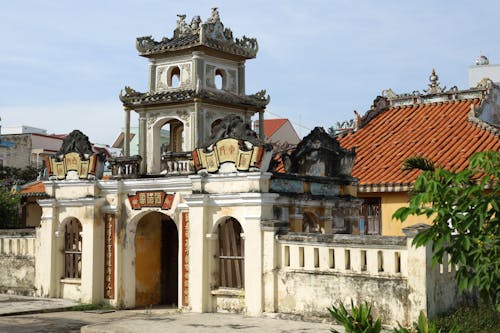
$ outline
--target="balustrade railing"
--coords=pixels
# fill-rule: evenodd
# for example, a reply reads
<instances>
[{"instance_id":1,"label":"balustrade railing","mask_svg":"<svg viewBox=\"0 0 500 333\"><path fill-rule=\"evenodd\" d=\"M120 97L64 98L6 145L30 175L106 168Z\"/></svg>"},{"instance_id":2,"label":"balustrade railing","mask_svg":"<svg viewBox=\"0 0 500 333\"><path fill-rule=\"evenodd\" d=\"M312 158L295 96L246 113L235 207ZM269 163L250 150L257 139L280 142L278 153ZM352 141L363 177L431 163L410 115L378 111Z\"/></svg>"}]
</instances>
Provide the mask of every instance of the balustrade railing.
<instances>
[{"instance_id":1,"label":"balustrade railing","mask_svg":"<svg viewBox=\"0 0 500 333\"><path fill-rule=\"evenodd\" d=\"M161 173L168 175L183 175L194 174L195 172L193 164L191 152L164 152L161 156Z\"/></svg>"},{"instance_id":2,"label":"balustrade railing","mask_svg":"<svg viewBox=\"0 0 500 333\"><path fill-rule=\"evenodd\" d=\"M142 160L142 156L136 155L135 156L125 157L117 157L111 160L110 161L110 166L113 178L137 178L140 174L140 165Z\"/></svg>"}]
</instances>

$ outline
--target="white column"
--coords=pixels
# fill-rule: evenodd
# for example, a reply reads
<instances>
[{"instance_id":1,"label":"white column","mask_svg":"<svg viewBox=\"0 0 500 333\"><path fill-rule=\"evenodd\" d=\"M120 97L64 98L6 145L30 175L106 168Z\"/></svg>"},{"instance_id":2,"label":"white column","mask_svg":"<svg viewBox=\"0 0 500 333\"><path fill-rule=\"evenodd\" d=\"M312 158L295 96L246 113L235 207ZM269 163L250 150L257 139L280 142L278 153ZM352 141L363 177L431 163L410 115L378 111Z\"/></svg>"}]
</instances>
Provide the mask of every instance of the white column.
<instances>
[{"instance_id":1,"label":"white column","mask_svg":"<svg viewBox=\"0 0 500 333\"><path fill-rule=\"evenodd\" d=\"M102 302L104 295L104 236L103 238L104 225L103 221L96 221L97 219L101 219L100 216L95 215L90 219L80 220L82 224L82 265L81 288L81 301L85 303L97 303ZM90 211L93 207L88 207Z\"/></svg>"},{"instance_id":2,"label":"white column","mask_svg":"<svg viewBox=\"0 0 500 333\"><path fill-rule=\"evenodd\" d=\"M36 231L35 267L35 285L38 296L47 297L59 297L58 290L60 276L57 276L58 259L57 252L58 240L56 236L64 237L64 235L56 235L58 223L57 214L57 209L55 206L55 200L50 199L46 200L40 200L39 203L43 210L40 227Z\"/></svg>"},{"instance_id":3,"label":"white column","mask_svg":"<svg viewBox=\"0 0 500 333\"><path fill-rule=\"evenodd\" d=\"M260 139L264 140L265 138L266 140L264 133L264 110L260 110L259 113L259 132L258 134Z\"/></svg>"},{"instance_id":4,"label":"white column","mask_svg":"<svg viewBox=\"0 0 500 333\"><path fill-rule=\"evenodd\" d=\"M262 264L263 257L262 250L263 234L261 228L261 216L257 217L245 217L246 223L245 222L246 229L244 230L245 234L245 301L248 315L255 316L260 315L263 311L263 262Z\"/></svg>"},{"instance_id":5,"label":"white column","mask_svg":"<svg viewBox=\"0 0 500 333\"><path fill-rule=\"evenodd\" d=\"M139 120L139 154L142 158L141 164L140 171L141 174L145 174L147 169L147 137L146 133L147 129L147 125L146 118L144 114L141 114Z\"/></svg>"},{"instance_id":6,"label":"white column","mask_svg":"<svg viewBox=\"0 0 500 333\"><path fill-rule=\"evenodd\" d=\"M408 297L410 307L408 310L409 315L408 322L414 322L418 321L418 315L422 310L428 317L434 315L433 313L429 313L429 306L428 299L429 289L428 291L430 277L432 268L431 260L432 254L432 244L430 243L425 246L419 247L417 248L412 245L413 240L418 233L428 228L428 226L416 225L402 229L407 238L407 257L408 279L408 286L410 291L411 291Z\"/></svg>"},{"instance_id":7,"label":"white column","mask_svg":"<svg viewBox=\"0 0 500 333\"><path fill-rule=\"evenodd\" d=\"M277 295L276 284L276 270L278 263L278 256L277 247L275 239L277 228L271 227L263 227L263 263L262 261L263 268L264 302L263 312L277 312L277 306L276 301Z\"/></svg>"},{"instance_id":8,"label":"white column","mask_svg":"<svg viewBox=\"0 0 500 333\"><path fill-rule=\"evenodd\" d=\"M185 198L186 203L189 207L189 242L188 246L189 250L189 304L193 312L204 312L208 311L211 299L209 283L208 261L214 259L207 256L208 244L209 240L206 239L207 229L206 213L205 203L206 199L205 195L191 195Z\"/></svg>"},{"instance_id":9,"label":"white column","mask_svg":"<svg viewBox=\"0 0 500 333\"><path fill-rule=\"evenodd\" d=\"M124 137L124 141L123 152L124 156L130 156L130 110L128 107L124 107L125 115L125 120Z\"/></svg>"}]
</instances>

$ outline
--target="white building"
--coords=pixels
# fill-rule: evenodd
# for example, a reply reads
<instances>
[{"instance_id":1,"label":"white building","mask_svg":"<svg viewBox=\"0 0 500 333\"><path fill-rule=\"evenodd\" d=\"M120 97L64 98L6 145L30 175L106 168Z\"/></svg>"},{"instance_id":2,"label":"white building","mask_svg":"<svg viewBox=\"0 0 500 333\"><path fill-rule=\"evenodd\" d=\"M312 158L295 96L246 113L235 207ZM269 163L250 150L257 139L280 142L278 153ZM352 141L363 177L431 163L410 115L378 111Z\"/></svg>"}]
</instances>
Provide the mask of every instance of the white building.
<instances>
[{"instance_id":1,"label":"white building","mask_svg":"<svg viewBox=\"0 0 500 333\"><path fill-rule=\"evenodd\" d=\"M457 298L452 269L446 266L431 268L430 248L413 249L411 242L420 226L407 229L407 237L356 236L349 233L358 226L361 201L356 198L358 181L350 175L355 156L354 150L345 150L321 128L316 128L299 143L286 164L286 173L279 174L268 168L271 158L271 149L263 140L263 125L258 134L250 129L251 116L258 113L261 125L269 98L262 92L251 95L245 94L245 61L256 56L258 45L254 38L234 38L232 31L224 27L215 8L204 23L196 15L189 24L180 14L173 37L156 41L149 37L137 38L138 53L150 60L150 90L144 94L127 87L121 96L125 111L124 156L112 160L113 177L107 180L101 179L103 159L92 151L88 139L77 130L66 137L61 149L50 160L45 190L49 198L37 200L42 209L41 223L34 236L0 237L1 255L12 256L20 254L32 264L25 275L34 274L33 292L41 296L71 298L87 303L105 302L123 308L165 304L197 312L234 311L254 315L276 312L326 316L326 307L340 300L371 301L385 322L412 323L422 309L431 316L452 306ZM130 114L133 110L139 117L139 157L130 156ZM161 150L160 131L167 123L170 128L170 149L166 152ZM5 266L2 274L12 276L12 266Z\"/></svg>"}]
</instances>

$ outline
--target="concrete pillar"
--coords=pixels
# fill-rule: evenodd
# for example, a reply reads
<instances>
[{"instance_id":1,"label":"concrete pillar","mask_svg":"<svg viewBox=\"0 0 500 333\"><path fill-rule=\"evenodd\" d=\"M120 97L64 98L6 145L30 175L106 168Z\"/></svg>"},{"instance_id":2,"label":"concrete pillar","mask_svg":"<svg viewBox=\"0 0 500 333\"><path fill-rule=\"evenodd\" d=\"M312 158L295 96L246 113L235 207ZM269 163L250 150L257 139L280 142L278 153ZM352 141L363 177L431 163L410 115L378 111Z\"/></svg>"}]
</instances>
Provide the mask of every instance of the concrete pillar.
<instances>
[{"instance_id":1,"label":"concrete pillar","mask_svg":"<svg viewBox=\"0 0 500 333\"><path fill-rule=\"evenodd\" d=\"M207 267L208 261L214 259L206 255L207 253L209 240L206 239L207 227L205 207L206 195L192 195L186 198L186 203L189 207L189 216L190 220L189 227L189 282L189 304L193 312L206 312L209 308L210 296L209 276Z\"/></svg>"},{"instance_id":2,"label":"concrete pillar","mask_svg":"<svg viewBox=\"0 0 500 333\"><path fill-rule=\"evenodd\" d=\"M38 201L43 211L40 226L36 231L35 267L35 282L36 292L38 296L47 297L59 297L58 289L60 276L57 275L58 266L57 257L58 244L57 233L58 222L57 213L57 209L55 206L55 200L51 199ZM65 235L58 235L63 237Z\"/></svg>"},{"instance_id":3,"label":"concrete pillar","mask_svg":"<svg viewBox=\"0 0 500 333\"><path fill-rule=\"evenodd\" d=\"M429 289L430 286L432 270L432 243L417 248L412 245L413 240L417 234L430 227L424 224L418 224L402 229L407 238L407 257L408 279L408 287L410 291L408 298L409 303L407 323L417 322L420 311L422 311L428 316L434 315L429 312L429 293L433 291Z\"/></svg>"},{"instance_id":4,"label":"concrete pillar","mask_svg":"<svg viewBox=\"0 0 500 333\"><path fill-rule=\"evenodd\" d=\"M124 107L125 115L125 119L124 138L124 151L123 149L124 156L130 156L130 110L128 107Z\"/></svg>"},{"instance_id":5,"label":"concrete pillar","mask_svg":"<svg viewBox=\"0 0 500 333\"><path fill-rule=\"evenodd\" d=\"M156 91L156 64L153 62L155 61L151 61L149 65L149 88L150 92L152 92Z\"/></svg>"},{"instance_id":6,"label":"concrete pillar","mask_svg":"<svg viewBox=\"0 0 500 333\"><path fill-rule=\"evenodd\" d=\"M262 278L263 274L262 255L263 248L262 246L263 240L263 234L261 228L261 216L257 217L245 217L246 223L246 228L244 231L245 235L244 243L245 241L245 302L247 310L247 314L251 316L259 316L263 311L263 293L264 295Z\"/></svg>"},{"instance_id":7,"label":"concrete pillar","mask_svg":"<svg viewBox=\"0 0 500 333\"><path fill-rule=\"evenodd\" d=\"M192 81L194 86L197 92L200 89L204 88L205 84L205 69L204 67L205 61L203 57L204 53L200 51L197 51L193 52L193 67L192 76L193 74Z\"/></svg>"},{"instance_id":8,"label":"concrete pillar","mask_svg":"<svg viewBox=\"0 0 500 333\"><path fill-rule=\"evenodd\" d=\"M192 147L187 147L189 151L190 150L201 147L202 143L204 140L204 130L203 125L205 117L204 112L204 111L200 106L201 103L196 99L195 98L194 109L194 115L193 113L194 122L193 126L194 132L194 146Z\"/></svg>"},{"instance_id":9,"label":"concrete pillar","mask_svg":"<svg viewBox=\"0 0 500 333\"><path fill-rule=\"evenodd\" d=\"M104 224L102 221L96 221L93 219L79 220L82 224L82 265L81 288L81 301L84 303L97 303L102 302L104 295L104 236L103 238ZM94 207L88 207L87 210L94 210ZM99 216L93 217L100 220Z\"/></svg>"},{"instance_id":10,"label":"concrete pillar","mask_svg":"<svg viewBox=\"0 0 500 333\"><path fill-rule=\"evenodd\" d=\"M267 226L262 228L263 238L263 261L262 263L264 291L264 305L263 312L277 312L277 279L276 270L278 262L278 256L280 255L277 251L275 236L278 229L272 226Z\"/></svg>"},{"instance_id":11,"label":"concrete pillar","mask_svg":"<svg viewBox=\"0 0 500 333\"><path fill-rule=\"evenodd\" d=\"M264 128L264 110L259 110L259 132L258 134L260 139L264 140L265 139Z\"/></svg>"},{"instance_id":12,"label":"concrete pillar","mask_svg":"<svg viewBox=\"0 0 500 333\"><path fill-rule=\"evenodd\" d=\"M240 62L238 65L238 94L243 95L245 94L245 64L244 62Z\"/></svg>"},{"instance_id":13,"label":"concrete pillar","mask_svg":"<svg viewBox=\"0 0 500 333\"><path fill-rule=\"evenodd\" d=\"M141 113L140 115L139 122L139 154L142 158L141 164L140 171L141 174L145 174L147 169L147 137L146 133L147 129L147 124L145 114Z\"/></svg>"}]
</instances>

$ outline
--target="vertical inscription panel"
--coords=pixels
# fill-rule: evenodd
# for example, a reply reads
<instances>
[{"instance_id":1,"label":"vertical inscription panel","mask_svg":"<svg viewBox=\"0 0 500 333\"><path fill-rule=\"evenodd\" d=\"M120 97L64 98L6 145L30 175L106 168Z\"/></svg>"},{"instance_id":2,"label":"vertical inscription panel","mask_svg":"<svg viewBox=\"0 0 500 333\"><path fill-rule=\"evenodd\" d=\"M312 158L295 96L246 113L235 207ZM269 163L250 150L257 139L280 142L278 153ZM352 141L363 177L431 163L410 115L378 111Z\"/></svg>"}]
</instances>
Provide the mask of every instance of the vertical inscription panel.
<instances>
[{"instance_id":1,"label":"vertical inscription panel","mask_svg":"<svg viewBox=\"0 0 500 333\"><path fill-rule=\"evenodd\" d=\"M114 299L114 256L115 222L115 214L104 214L105 226L105 234L104 241L105 239L104 256L104 297L107 299Z\"/></svg>"},{"instance_id":2,"label":"vertical inscription panel","mask_svg":"<svg viewBox=\"0 0 500 333\"><path fill-rule=\"evenodd\" d=\"M182 215L182 306L186 308L189 304L189 259L189 212L183 212Z\"/></svg>"}]
</instances>

